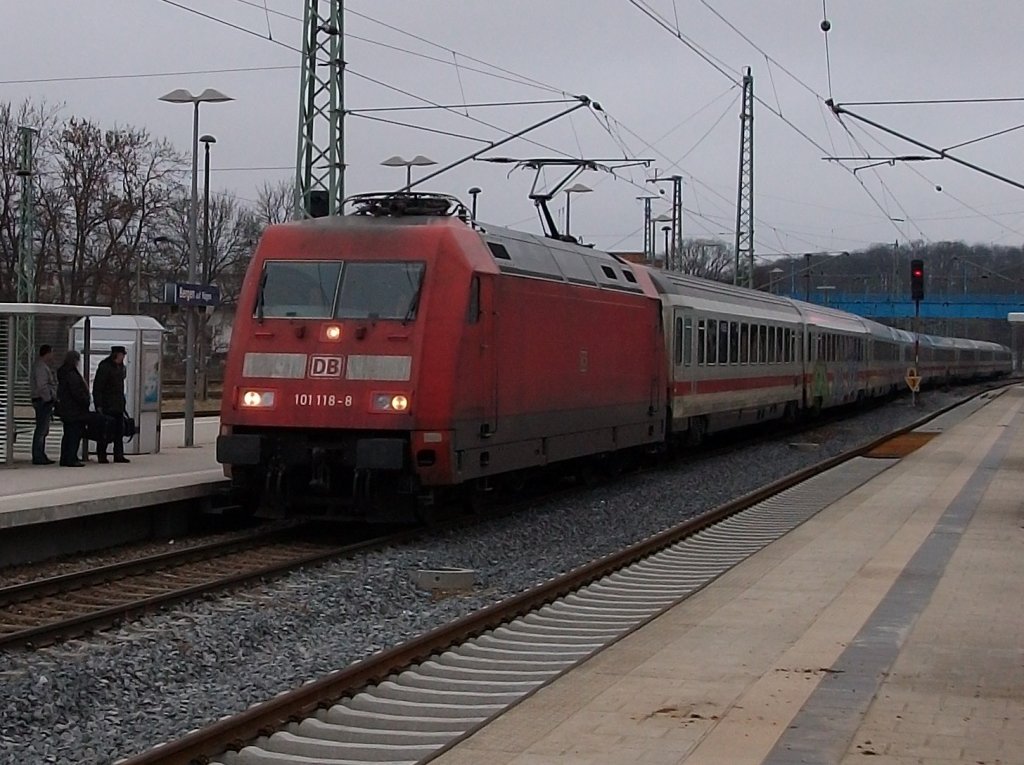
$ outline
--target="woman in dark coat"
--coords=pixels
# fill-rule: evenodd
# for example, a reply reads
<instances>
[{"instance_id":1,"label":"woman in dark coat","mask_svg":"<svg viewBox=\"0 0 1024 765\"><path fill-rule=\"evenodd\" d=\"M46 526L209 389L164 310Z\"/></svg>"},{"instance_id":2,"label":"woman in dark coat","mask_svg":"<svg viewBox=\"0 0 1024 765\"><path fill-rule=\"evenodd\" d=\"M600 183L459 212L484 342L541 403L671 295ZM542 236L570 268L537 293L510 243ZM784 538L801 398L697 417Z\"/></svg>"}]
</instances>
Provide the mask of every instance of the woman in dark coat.
<instances>
[{"instance_id":1,"label":"woman in dark coat","mask_svg":"<svg viewBox=\"0 0 1024 765\"><path fill-rule=\"evenodd\" d=\"M83 463L78 458L77 452L83 438L90 413L90 396L88 387L79 369L80 353L74 350L69 350L57 372L58 384L58 402L59 414L63 424L63 433L60 452L60 466L82 467Z\"/></svg>"}]
</instances>

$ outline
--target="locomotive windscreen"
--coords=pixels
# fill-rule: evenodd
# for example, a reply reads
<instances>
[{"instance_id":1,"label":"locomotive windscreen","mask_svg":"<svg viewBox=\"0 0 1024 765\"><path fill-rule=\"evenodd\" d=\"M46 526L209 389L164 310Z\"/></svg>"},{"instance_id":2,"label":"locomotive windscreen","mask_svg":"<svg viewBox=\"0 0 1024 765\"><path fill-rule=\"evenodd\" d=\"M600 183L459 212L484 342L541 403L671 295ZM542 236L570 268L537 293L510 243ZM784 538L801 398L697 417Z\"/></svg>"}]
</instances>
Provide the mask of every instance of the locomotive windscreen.
<instances>
[{"instance_id":1,"label":"locomotive windscreen","mask_svg":"<svg viewBox=\"0 0 1024 765\"><path fill-rule=\"evenodd\" d=\"M342 264L338 261L269 261L265 263L255 313L267 317L331 318Z\"/></svg>"},{"instance_id":2,"label":"locomotive windscreen","mask_svg":"<svg viewBox=\"0 0 1024 765\"><path fill-rule=\"evenodd\" d=\"M422 262L266 261L261 279L261 285L254 313L260 317L297 318L388 319L408 321L415 318L424 268Z\"/></svg>"},{"instance_id":3,"label":"locomotive windscreen","mask_svg":"<svg viewBox=\"0 0 1024 765\"><path fill-rule=\"evenodd\" d=\"M424 263L406 262L353 262L345 264L335 317L341 319L361 319L370 318L411 320L415 317L424 268Z\"/></svg>"}]
</instances>

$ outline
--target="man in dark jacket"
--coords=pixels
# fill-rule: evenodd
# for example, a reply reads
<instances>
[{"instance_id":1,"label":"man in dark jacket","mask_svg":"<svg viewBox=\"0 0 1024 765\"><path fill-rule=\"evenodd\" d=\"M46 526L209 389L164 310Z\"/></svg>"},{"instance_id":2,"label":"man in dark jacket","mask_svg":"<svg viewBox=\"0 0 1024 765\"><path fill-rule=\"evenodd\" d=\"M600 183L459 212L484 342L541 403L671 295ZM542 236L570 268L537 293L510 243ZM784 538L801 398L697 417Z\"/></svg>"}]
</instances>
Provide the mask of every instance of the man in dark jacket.
<instances>
[{"instance_id":1,"label":"man in dark jacket","mask_svg":"<svg viewBox=\"0 0 1024 765\"><path fill-rule=\"evenodd\" d=\"M57 399L59 403L58 413L61 418L63 426L59 465L71 467L83 467L83 463L78 460L77 451L84 435L86 425L90 416L90 398L88 386L78 368L80 354L74 350L69 350L57 372Z\"/></svg>"},{"instance_id":2,"label":"man in dark jacket","mask_svg":"<svg viewBox=\"0 0 1024 765\"><path fill-rule=\"evenodd\" d=\"M46 439L50 429L50 423L57 398L57 378L52 366L52 347L48 344L42 344L39 349L39 354L32 368L30 377L31 391L31 401L35 411L35 428L32 444L32 464L43 465L52 464L45 451Z\"/></svg>"},{"instance_id":3,"label":"man in dark jacket","mask_svg":"<svg viewBox=\"0 0 1024 765\"><path fill-rule=\"evenodd\" d=\"M128 463L129 461L124 455L124 418L126 410L125 388L126 370L124 363L127 349L123 346L113 346L109 356L101 361L98 365L93 383L93 395L96 411L107 419L113 441L114 463ZM97 457L99 463L108 463L107 450L108 441L104 440L107 434L105 427L101 436L97 441Z\"/></svg>"}]
</instances>

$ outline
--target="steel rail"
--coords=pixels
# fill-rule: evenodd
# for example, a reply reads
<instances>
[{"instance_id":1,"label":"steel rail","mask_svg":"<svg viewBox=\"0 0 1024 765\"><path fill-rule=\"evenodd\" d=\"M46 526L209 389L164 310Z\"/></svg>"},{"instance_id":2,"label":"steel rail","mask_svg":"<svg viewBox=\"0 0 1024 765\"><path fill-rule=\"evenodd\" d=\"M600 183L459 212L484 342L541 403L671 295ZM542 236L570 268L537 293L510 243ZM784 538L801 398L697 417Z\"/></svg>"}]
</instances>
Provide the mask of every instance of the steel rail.
<instances>
[{"instance_id":1,"label":"steel rail","mask_svg":"<svg viewBox=\"0 0 1024 765\"><path fill-rule=\"evenodd\" d=\"M206 581L103 607L70 617L0 635L0 648L20 645L32 648L119 624L163 606L189 599L202 594L223 590L253 581L283 574L295 569L386 545L405 542L423 532L419 529L407 529L344 545L336 545L224 576L215 576ZM107 572L111 570L128 570L122 577L148 573L161 573L178 565L215 560L218 555L211 547L242 547L237 550L221 551L220 555L247 552L243 541L236 544L218 543L202 546L205 554L188 561L188 556L174 560L176 553L163 553L149 558L101 567L81 573L86 577L99 577L98 581L55 591L59 595L72 593L85 587L106 583L115 584L120 580ZM31 592L34 587L44 597L54 593L52 586L57 582L74 585L75 575L71 574L5 588L22 593ZM152 564L152 559L163 559L164 566ZM249 542L248 549L256 549L260 545ZM130 571L141 566L142 571Z\"/></svg>"},{"instance_id":2,"label":"steel rail","mask_svg":"<svg viewBox=\"0 0 1024 765\"><path fill-rule=\"evenodd\" d=\"M359 691L452 646L536 609L615 571L656 552L832 468L875 449L889 440L909 432L946 413L1002 386L993 387L951 404L869 442L772 482L697 517L690 519L619 551L595 560L511 598L450 622L413 639L363 659L323 677L187 734L179 739L160 744L144 752L117 761L116 765L188 765L208 762L209 757L227 749L239 749L249 740L271 733L285 724L308 716L325 704Z\"/></svg>"},{"instance_id":3,"label":"steel rail","mask_svg":"<svg viewBox=\"0 0 1024 765\"><path fill-rule=\"evenodd\" d=\"M28 581L0 588L0 607L97 584L117 578L146 573L175 564L208 559L233 552L237 552L300 530L300 526L286 529L266 530L231 539L214 541L72 572Z\"/></svg>"}]
</instances>

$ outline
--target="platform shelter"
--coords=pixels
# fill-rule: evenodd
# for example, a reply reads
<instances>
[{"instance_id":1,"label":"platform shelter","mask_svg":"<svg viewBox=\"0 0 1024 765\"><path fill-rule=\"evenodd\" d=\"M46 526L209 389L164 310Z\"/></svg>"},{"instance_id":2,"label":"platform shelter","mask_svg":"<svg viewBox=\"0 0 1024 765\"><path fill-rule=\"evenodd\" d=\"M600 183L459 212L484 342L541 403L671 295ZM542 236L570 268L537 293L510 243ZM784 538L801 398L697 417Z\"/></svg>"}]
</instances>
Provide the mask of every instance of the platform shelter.
<instances>
[{"instance_id":1,"label":"platform shelter","mask_svg":"<svg viewBox=\"0 0 1024 765\"><path fill-rule=\"evenodd\" d=\"M59 357L66 348L67 329L44 333L39 331L38 323L42 320L72 322L80 318L85 318L84 330L86 338L91 336L90 317L111 315L111 309L107 307L34 303L0 303L0 465L9 466L14 463L15 454L30 454L35 419L28 379L18 373L18 368L30 368L37 353L37 347L17 348L17 322L30 321L36 323L35 344L50 343ZM59 442L61 434L60 422L55 420L47 440L49 449L54 449ZM87 349L83 354L83 374L88 374L90 364ZM88 338L85 347L89 346Z\"/></svg>"}]
</instances>

